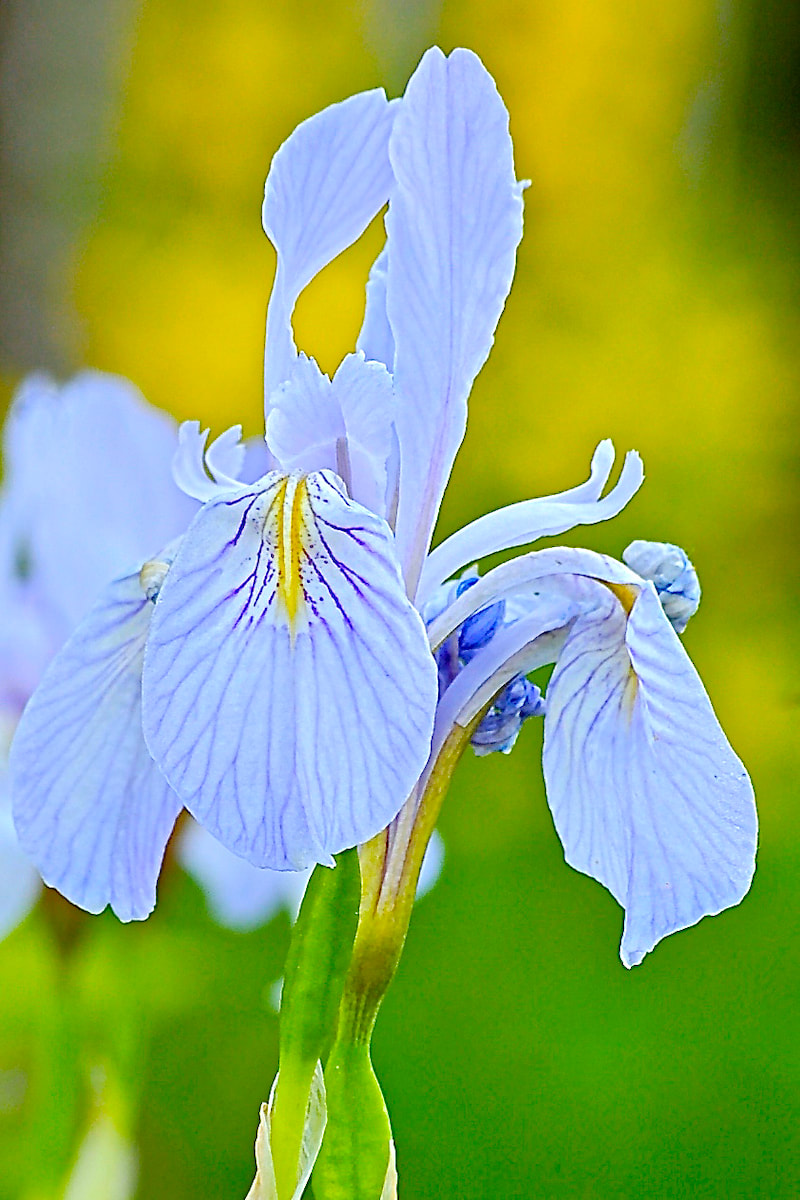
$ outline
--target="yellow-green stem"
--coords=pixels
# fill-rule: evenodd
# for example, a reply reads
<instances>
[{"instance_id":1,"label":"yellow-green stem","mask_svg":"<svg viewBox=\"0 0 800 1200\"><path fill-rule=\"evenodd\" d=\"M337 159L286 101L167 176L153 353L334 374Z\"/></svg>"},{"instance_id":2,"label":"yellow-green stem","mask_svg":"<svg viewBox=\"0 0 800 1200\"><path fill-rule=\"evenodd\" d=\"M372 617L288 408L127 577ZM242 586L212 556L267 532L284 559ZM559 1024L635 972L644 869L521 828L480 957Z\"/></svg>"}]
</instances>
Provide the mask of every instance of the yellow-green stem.
<instances>
[{"instance_id":1,"label":"yellow-green stem","mask_svg":"<svg viewBox=\"0 0 800 1200\"><path fill-rule=\"evenodd\" d=\"M385 831L359 849L362 884L358 926L340 1010L337 1041L369 1042L381 1002L396 971L406 938L424 854L434 829L455 767L484 713L483 709L467 727L455 726L444 743L420 794L415 793L406 804L413 810L402 811L394 823L396 836L390 848L389 831Z\"/></svg>"}]
</instances>

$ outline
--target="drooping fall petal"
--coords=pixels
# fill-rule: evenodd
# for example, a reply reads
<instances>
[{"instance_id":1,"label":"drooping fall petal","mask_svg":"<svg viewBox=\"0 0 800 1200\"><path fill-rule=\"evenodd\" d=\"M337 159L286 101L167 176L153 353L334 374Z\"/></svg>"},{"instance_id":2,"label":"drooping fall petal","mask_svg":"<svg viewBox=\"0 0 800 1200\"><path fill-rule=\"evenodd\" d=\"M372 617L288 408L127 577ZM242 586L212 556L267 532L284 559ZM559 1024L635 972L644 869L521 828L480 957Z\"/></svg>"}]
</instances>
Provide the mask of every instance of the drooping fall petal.
<instances>
[{"instance_id":1,"label":"drooping fall petal","mask_svg":"<svg viewBox=\"0 0 800 1200\"><path fill-rule=\"evenodd\" d=\"M14 819L22 847L39 869L45 882L88 911L97 913L110 904L120 920L144 919L155 907L155 890L166 843L182 805L155 765L144 743L141 725L141 677L143 653L153 606L145 596L137 573L113 582L52 662L22 716L11 747L10 768Z\"/></svg>"},{"instance_id":2,"label":"drooping fall petal","mask_svg":"<svg viewBox=\"0 0 800 1200\"><path fill-rule=\"evenodd\" d=\"M344 495L335 476L327 472L286 476L275 472L255 486L206 504L188 531L160 592L146 653L144 679L144 730L151 752L188 809L229 848L259 866L298 870L369 838L389 823L411 790L427 757L436 701L436 672L421 619L404 594L391 533L385 522Z\"/></svg>"}]
</instances>

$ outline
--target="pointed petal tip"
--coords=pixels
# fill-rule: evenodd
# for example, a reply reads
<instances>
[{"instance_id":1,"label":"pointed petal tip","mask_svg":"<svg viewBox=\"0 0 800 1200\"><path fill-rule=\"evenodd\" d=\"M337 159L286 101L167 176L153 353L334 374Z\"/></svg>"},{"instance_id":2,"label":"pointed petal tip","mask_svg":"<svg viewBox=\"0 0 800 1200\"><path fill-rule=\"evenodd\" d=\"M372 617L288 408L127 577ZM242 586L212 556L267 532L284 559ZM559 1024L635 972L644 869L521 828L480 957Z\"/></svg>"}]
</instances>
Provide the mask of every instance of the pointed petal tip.
<instances>
[{"instance_id":1,"label":"pointed petal tip","mask_svg":"<svg viewBox=\"0 0 800 1200\"><path fill-rule=\"evenodd\" d=\"M592 471L598 470L598 474L607 462L609 463L609 471L614 460L616 452L612 438L608 437L601 440L597 445L592 455L591 466Z\"/></svg>"},{"instance_id":2,"label":"pointed petal tip","mask_svg":"<svg viewBox=\"0 0 800 1200\"><path fill-rule=\"evenodd\" d=\"M637 922L626 920L620 947L620 959L627 970L640 965L646 956L656 949L660 942L674 933L693 928L701 923L708 917L718 917L728 910L737 907L745 898L750 890L755 870L754 861L743 885L737 885L733 879L730 895L720 898L715 906L710 906L696 916L694 920L668 927L657 933L653 932L652 928L637 927Z\"/></svg>"},{"instance_id":3,"label":"pointed petal tip","mask_svg":"<svg viewBox=\"0 0 800 1200\"><path fill-rule=\"evenodd\" d=\"M386 221L389 255L386 309L394 337L396 386L405 399L396 416L401 468L396 527L397 545L409 590L414 590L453 461L466 429L468 391L489 354L514 274L517 248L522 234L522 203L516 181L507 111L490 76L474 53L458 48L446 59L438 47L427 52L409 83L388 146L395 181Z\"/></svg>"},{"instance_id":4,"label":"pointed petal tip","mask_svg":"<svg viewBox=\"0 0 800 1200\"><path fill-rule=\"evenodd\" d=\"M625 460L623 466L623 476L626 470L630 473L631 481L638 479L637 489L641 485L645 476L643 460L640 454L637 450L631 450L626 453Z\"/></svg>"}]
</instances>

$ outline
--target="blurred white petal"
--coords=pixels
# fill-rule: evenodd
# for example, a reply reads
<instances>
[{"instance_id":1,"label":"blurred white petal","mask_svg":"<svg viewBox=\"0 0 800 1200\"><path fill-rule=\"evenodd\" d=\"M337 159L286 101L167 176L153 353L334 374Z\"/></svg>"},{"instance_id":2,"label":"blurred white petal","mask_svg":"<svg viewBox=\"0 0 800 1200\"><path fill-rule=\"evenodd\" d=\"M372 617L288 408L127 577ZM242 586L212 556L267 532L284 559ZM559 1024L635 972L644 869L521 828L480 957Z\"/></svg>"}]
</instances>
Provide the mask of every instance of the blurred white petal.
<instances>
[{"instance_id":1,"label":"blurred white petal","mask_svg":"<svg viewBox=\"0 0 800 1200\"><path fill-rule=\"evenodd\" d=\"M190 819L181 833L177 852L180 863L204 891L211 915L218 923L235 931L250 931L268 922L282 909L286 909L294 921L311 871L297 872L276 871L256 867L231 852L201 826Z\"/></svg>"},{"instance_id":2,"label":"blurred white petal","mask_svg":"<svg viewBox=\"0 0 800 1200\"><path fill-rule=\"evenodd\" d=\"M21 848L12 821L8 789L7 771L4 763L0 763L0 940L7 936L24 918L36 902L41 889L41 877Z\"/></svg>"},{"instance_id":3,"label":"blurred white petal","mask_svg":"<svg viewBox=\"0 0 800 1200\"><path fill-rule=\"evenodd\" d=\"M389 148L395 183L386 220L388 253L387 309L395 344L394 371L399 400L397 425L400 448L400 494L397 521L398 550L410 591L414 592L445 487L466 427L468 393L488 355L514 274L516 249L522 233L522 193L515 177L507 111L491 77L473 52L457 48L447 59L437 47L428 50L408 84L393 127Z\"/></svg>"}]
</instances>

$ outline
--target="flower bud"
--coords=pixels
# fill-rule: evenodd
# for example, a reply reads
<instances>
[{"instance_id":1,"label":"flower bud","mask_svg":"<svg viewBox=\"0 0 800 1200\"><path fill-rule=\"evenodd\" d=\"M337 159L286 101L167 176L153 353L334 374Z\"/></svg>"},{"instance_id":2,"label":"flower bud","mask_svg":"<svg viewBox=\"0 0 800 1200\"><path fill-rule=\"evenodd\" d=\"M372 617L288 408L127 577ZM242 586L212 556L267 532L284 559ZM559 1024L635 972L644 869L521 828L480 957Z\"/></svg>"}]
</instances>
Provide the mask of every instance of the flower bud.
<instances>
[{"instance_id":1,"label":"flower bud","mask_svg":"<svg viewBox=\"0 0 800 1200\"><path fill-rule=\"evenodd\" d=\"M631 543L622 554L624 563L646 580L652 581L658 593L664 611L677 633L683 633L690 619L697 610L701 596L701 589L696 571L684 551L676 545L665 543L638 540Z\"/></svg>"}]
</instances>

